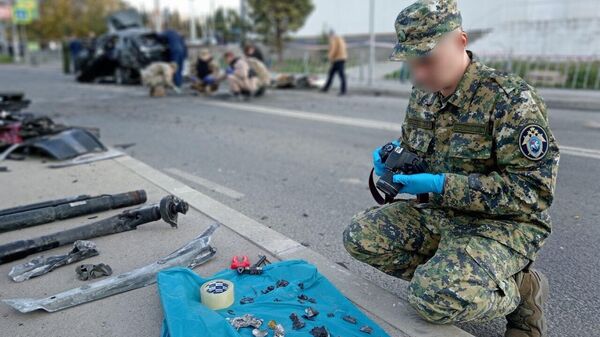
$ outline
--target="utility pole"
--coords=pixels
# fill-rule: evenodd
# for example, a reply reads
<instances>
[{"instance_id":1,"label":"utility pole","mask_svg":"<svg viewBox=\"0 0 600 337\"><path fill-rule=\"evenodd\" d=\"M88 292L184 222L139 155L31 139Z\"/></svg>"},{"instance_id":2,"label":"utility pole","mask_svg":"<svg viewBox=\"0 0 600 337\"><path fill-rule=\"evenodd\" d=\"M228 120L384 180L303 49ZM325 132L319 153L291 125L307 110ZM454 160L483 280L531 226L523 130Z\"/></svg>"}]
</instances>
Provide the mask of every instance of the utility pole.
<instances>
[{"instance_id":1,"label":"utility pole","mask_svg":"<svg viewBox=\"0 0 600 337\"><path fill-rule=\"evenodd\" d=\"M190 11L189 16L190 14L189 22L190 38L190 42L194 42L197 41L196 19L194 7L194 0L189 0L190 6Z\"/></svg>"},{"instance_id":2,"label":"utility pole","mask_svg":"<svg viewBox=\"0 0 600 337\"><path fill-rule=\"evenodd\" d=\"M373 85L373 77L375 58L375 35L374 28L375 4L375 0L370 0L369 11L369 55L368 78L368 85L371 86Z\"/></svg>"},{"instance_id":3,"label":"utility pole","mask_svg":"<svg viewBox=\"0 0 600 337\"><path fill-rule=\"evenodd\" d=\"M15 63L19 63L21 61L20 57L19 38L19 34L17 25L14 21L14 17L13 19L12 26L12 34L13 56L13 60Z\"/></svg>"},{"instance_id":4,"label":"utility pole","mask_svg":"<svg viewBox=\"0 0 600 337\"><path fill-rule=\"evenodd\" d=\"M247 5L246 0L240 0L240 19L241 25L240 30L241 28L240 34L240 38L243 45L246 41L246 28L245 26L247 14Z\"/></svg>"},{"instance_id":5,"label":"utility pole","mask_svg":"<svg viewBox=\"0 0 600 337\"><path fill-rule=\"evenodd\" d=\"M160 6L160 0L154 0L154 6L155 18L154 22L155 26L155 31L158 32L162 31L162 14Z\"/></svg>"}]
</instances>

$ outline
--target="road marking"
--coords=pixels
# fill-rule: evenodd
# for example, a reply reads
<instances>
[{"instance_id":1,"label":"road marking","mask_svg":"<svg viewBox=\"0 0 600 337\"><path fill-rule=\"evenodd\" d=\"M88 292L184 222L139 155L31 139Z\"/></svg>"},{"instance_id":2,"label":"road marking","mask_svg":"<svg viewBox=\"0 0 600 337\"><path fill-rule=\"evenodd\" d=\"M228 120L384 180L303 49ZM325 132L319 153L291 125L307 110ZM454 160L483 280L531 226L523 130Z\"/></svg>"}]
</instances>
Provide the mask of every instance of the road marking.
<instances>
[{"instance_id":1,"label":"road marking","mask_svg":"<svg viewBox=\"0 0 600 337\"><path fill-rule=\"evenodd\" d=\"M223 102L202 102L205 104L220 107L232 109L248 111L271 115L323 122L328 123L366 128L388 131L400 132L402 124L383 121L379 121L360 118L349 117L328 115L326 114L309 112L256 105L244 104L239 104Z\"/></svg>"},{"instance_id":2,"label":"road marking","mask_svg":"<svg viewBox=\"0 0 600 337\"><path fill-rule=\"evenodd\" d=\"M560 146L560 148L561 154L565 154L577 156L582 157L597 159L600 159L600 150L575 147L567 146Z\"/></svg>"},{"instance_id":3,"label":"road marking","mask_svg":"<svg viewBox=\"0 0 600 337\"><path fill-rule=\"evenodd\" d=\"M167 168L163 170L189 181L193 182L206 188L212 191L220 193L234 199L238 200L245 196L244 194L234 190L218 184L203 178L197 176L183 171L176 168Z\"/></svg>"},{"instance_id":4,"label":"road marking","mask_svg":"<svg viewBox=\"0 0 600 337\"><path fill-rule=\"evenodd\" d=\"M389 122L371 120L359 118L336 116L319 113L301 111L255 105L230 103L224 102L203 102L206 104L220 107L254 112L272 115L330 123L335 124L389 131L401 132L401 124ZM567 146L560 146L561 152L565 154L596 159L600 159L600 150L582 148Z\"/></svg>"}]
</instances>

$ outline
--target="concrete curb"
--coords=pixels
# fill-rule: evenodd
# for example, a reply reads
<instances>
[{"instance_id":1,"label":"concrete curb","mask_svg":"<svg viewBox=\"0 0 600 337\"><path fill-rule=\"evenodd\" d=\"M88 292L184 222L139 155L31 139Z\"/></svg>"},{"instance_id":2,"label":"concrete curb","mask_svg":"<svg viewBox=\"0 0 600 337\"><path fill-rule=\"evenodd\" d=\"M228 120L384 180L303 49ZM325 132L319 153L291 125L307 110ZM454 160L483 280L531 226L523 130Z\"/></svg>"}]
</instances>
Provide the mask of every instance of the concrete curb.
<instances>
[{"instance_id":1,"label":"concrete curb","mask_svg":"<svg viewBox=\"0 0 600 337\"><path fill-rule=\"evenodd\" d=\"M549 93L544 93L544 89L540 89L539 91L549 109L555 109L578 110L587 111L600 112L600 94L599 96L599 100L579 99L574 91L574 97L569 98L565 97L554 97ZM405 88L381 87L368 87L359 85L348 90L352 93L355 94L371 96L377 96L409 98L411 94L411 91Z\"/></svg>"},{"instance_id":2,"label":"concrete curb","mask_svg":"<svg viewBox=\"0 0 600 337\"><path fill-rule=\"evenodd\" d=\"M278 258L283 259L304 259L316 265L321 273L337 286L347 297L359 307L377 317L394 328L412 337L471 337L473 336L456 327L448 325L436 325L428 323L420 318L407 302L390 293L384 289L358 276L330 261L324 256L279 233L233 209L197 191L177 180L129 156L124 156L113 160L147 180L169 192L187 201L191 207L219 222Z\"/></svg>"}]
</instances>

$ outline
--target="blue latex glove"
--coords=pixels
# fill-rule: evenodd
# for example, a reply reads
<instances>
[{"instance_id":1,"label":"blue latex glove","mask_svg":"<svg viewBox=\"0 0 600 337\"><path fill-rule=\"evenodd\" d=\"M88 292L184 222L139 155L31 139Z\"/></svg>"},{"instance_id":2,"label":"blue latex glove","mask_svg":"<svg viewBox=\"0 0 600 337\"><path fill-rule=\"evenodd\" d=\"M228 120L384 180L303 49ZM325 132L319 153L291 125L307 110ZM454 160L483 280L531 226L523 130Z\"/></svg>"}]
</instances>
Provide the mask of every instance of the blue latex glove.
<instances>
[{"instance_id":1,"label":"blue latex glove","mask_svg":"<svg viewBox=\"0 0 600 337\"><path fill-rule=\"evenodd\" d=\"M203 78L203 80L204 84L209 85L214 84L216 81L215 77L212 75L208 75Z\"/></svg>"},{"instance_id":2,"label":"blue latex glove","mask_svg":"<svg viewBox=\"0 0 600 337\"><path fill-rule=\"evenodd\" d=\"M379 152L380 151L382 147L379 147L373 151L373 161L374 171L376 175L381 176L384 174L385 170L385 166L380 157ZM398 140L391 141L395 146L399 146L400 144Z\"/></svg>"},{"instance_id":3,"label":"blue latex glove","mask_svg":"<svg viewBox=\"0 0 600 337\"><path fill-rule=\"evenodd\" d=\"M440 174L421 173L417 174L408 175L400 174L393 175L393 183L400 183L404 185L399 191L401 193L415 194L430 193L442 194L445 180L445 174Z\"/></svg>"},{"instance_id":4,"label":"blue latex glove","mask_svg":"<svg viewBox=\"0 0 600 337\"><path fill-rule=\"evenodd\" d=\"M226 74L229 75L230 75L234 73L234 69L230 66L229 65L226 69Z\"/></svg>"}]
</instances>

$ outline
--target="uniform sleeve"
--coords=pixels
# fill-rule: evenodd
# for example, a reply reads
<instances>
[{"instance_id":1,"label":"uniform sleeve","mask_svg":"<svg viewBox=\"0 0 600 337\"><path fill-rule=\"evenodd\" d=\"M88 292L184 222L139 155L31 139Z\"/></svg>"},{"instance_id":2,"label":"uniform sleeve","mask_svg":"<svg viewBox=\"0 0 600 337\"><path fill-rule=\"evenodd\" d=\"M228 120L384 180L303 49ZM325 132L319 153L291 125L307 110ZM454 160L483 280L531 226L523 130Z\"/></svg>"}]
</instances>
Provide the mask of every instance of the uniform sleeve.
<instances>
[{"instance_id":1,"label":"uniform sleeve","mask_svg":"<svg viewBox=\"0 0 600 337\"><path fill-rule=\"evenodd\" d=\"M506 215L525 214L542 211L548 208L552 203L559 161L559 151L557 143L549 128L545 105L532 89L502 97L496 104L495 120L493 124L493 142L496 164L496 169L488 174L471 174L467 175L450 173L446 174L446 178L443 195L443 202L447 207L467 211L479 212L495 215Z\"/></svg>"}]
</instances>

